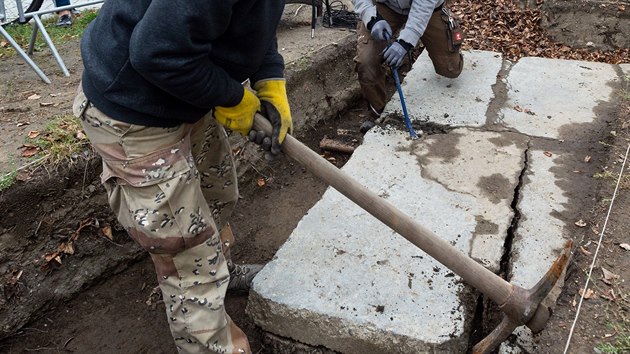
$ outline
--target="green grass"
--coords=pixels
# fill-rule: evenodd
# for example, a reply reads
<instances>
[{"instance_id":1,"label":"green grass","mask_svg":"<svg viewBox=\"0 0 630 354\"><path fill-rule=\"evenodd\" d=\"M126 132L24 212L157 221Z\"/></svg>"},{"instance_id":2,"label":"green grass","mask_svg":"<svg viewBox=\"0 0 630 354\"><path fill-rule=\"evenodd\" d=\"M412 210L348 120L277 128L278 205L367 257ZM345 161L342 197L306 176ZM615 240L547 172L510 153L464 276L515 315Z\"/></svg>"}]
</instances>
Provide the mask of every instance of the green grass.
<instances>
[{"instance_id":1,"label":"green grass","mask_svg":"<svg viewBox=\"0 0 630 354\"><path fill-rule=\"evenodd\" d=\"M73 16L73 25L70 27L58 27L55 25L57 20L55 16L42 22L52 41L55 45L59 45L75 39L81 36L87 26L97 15L97 10L87 10ZM29 23L22 25L16 23L5 26L5 29L22 48L26 51L28 47L33 30L33 24L35 23L32 19ZM7 43L0 47L0 58L6 58L18 55L10 44ZM46 43L40 32L38 35L34 47L35 52L47 47Z\"/></svg>"},{"instance_id":2,"label":"green grass","mask_svg":"<svg viewBox=\"0 0 630 354\"><path fill-rule=\"evenodd\" d=\"M630 353L630 329L621 323L616 325L611 325L611 329L615 331L617 334L615 341L610 343L601 343L596 347L603 353L611 354L615 354Z\"/></svg>"},{"instance_id":3,"label":"green grass","mask_svg":"<svg viewBox=\"0 0 630 354\"><path fill-rule=\"evenodd\" d=\"M0 176L0 191L2 191L8 188L15 183L15 182L17 178L17 172L18 171L14 170L4 175Z\"/></svg>"},{"instance_id":4,"label":"green grass","mask_svg":"<svg viewBox=\"0 0 630 354\"><path fill-rule=\"evenodd\" d=\"M27 138L25 142L35 145L39 152L34 157L39 157L43 156L47 157L41 162L53 165L57 165L70 159L73 155L78 153L84 149L88 141L83 132L82 127L78 119L71 115L55 116L46 126L43 131L38 136L31 138Z\"/></svg>"}]
</instances>

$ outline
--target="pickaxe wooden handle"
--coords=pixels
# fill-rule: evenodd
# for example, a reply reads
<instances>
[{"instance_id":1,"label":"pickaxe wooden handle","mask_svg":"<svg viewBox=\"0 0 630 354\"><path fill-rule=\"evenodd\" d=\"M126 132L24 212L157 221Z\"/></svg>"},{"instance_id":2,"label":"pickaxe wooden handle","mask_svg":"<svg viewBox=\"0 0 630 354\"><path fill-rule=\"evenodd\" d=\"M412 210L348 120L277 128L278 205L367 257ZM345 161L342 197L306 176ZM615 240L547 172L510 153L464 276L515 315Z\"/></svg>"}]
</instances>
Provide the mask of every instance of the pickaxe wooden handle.
<instances>
[{"instance_id":1,"label":"pickaxe wooden handle","mask_svg":"<svg viewBox=\"0 0 630 354\"><path fill-rule=\"evenodd\" d=\"M283 152L321 179L425 252L457 274L465 281L497 303L504 315L503 321L494 331L473 348L473 353L488 353L501 344L519 325L526 325L535 333L540 332L544 327L551 313L541 302L548 294L567 266L571 244L570 240L562 253L539 282L532 289L525 289L511 284L478 263L432 232L416 222L391 204L366 188L316 153L288 134L282 146ZM256 114L254 125L256 130L263 130L269 135L271 131L271 125L263 116Z\"/></svg>"}]
</instances>

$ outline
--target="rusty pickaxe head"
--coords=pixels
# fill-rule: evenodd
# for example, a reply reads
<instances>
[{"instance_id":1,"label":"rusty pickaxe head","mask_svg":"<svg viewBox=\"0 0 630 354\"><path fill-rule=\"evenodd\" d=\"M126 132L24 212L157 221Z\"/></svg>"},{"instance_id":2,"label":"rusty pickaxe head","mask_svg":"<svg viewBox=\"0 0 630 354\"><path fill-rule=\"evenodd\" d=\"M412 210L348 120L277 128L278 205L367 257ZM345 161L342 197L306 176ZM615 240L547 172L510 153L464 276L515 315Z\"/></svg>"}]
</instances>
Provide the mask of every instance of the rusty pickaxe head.
<instances>
[{"instance_id":1,"label":"rusty pickaxe head","mask_svg":"<svg viewBox=\"0 0 630 354\"><path fill-rule=\"evenodd\" d=\"M567 241L562 252L543 277L539 280L537 284L530 289L524 289L518 286L512 285L512 292L505 302L498 305L503 313L503 318L500 324L485 338L473 347L473 353L478 354L489 353L501 344L518 326L525 325L535 334L543 330L552 312L550 308L541 302L546 298L566 269L568 265L570 252L572 247L572 241Z\"/></svg>"}]
</instances>

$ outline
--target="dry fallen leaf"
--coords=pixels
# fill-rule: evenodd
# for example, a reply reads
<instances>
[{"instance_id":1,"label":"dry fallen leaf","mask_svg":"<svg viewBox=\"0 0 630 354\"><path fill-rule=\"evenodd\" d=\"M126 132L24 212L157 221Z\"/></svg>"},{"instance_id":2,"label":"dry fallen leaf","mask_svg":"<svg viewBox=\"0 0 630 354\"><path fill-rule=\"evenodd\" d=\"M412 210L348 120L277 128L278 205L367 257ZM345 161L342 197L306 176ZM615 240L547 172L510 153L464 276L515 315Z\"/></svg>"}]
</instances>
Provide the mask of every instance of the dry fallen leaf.
<instances>
[{"instance_id":1,"label":"dry fallen leaf","mask_svg":"<svg viewBox=\"0 0 630 354\"><path fill-rule=\"evenodd\" d=\"M589 289L588 288L585 292L584 289L580 289L579 292L580 295L585 299L590 299L594 297L594 293L593 290Z\"/></svg>"},{"instance_id":2,"label":"dry fallen leaf","mask_svg":"<svg viewBox=\"0 0 630 354\"><path fill-rule=\"evenodd\" d=\"M580 246L580 250L584 255L588 256L592 255L592 252L588 251L587 249L582 246Z\"/></svg>"},{"instance_id":3,"label":"dry fallen leaf","mask_svg":"<svg viewBox=\"0 0 630 354\"><path fill-rule=\"evenodd\" d=\"M616 296L613 289L609 289L605 294L601 294L600 296L605 299L613 302L616 301Z\"/></svg>"},{"instance_id":4,"label":"dry fallen leaf","mask_svg":"<svg viewBox=\"0 0 630 354\"><path fill-rule=\"evenodd\" d=\"M611 280L619 279L620 276L616 274L611 272L603 267L602 268L601 267L602 271L604 277L603 280L605 284L611 285Z\"/></svg>"},{"instance_id":5,"label":"dry fallen leaf","mask_svg":"<svg viewBox=\"0 0 630 354\"><path fill-rule=\"evenodd\" d=\"M40 134L38 131L29 131L28 135L27 133L28 138L34 139L35 138Z\"/></svg>"},{"instance_id":6,"label":"dry fallen leaf","mask_svg":"<svg viewBox=\"0 0 630 354\"><path fill-rule=\"evenodd\" d=\"M518 111L519 112L523 112L523 110L519 105L515 105L517 106L514 106L514 110Z\"/></svg>"},{"instance_id":7,"label":"dry fallen leaf","mask_svg":"<svg viewBox=\"0 0 630 354\"><path fill-rule=\"evenodd\" d=\"M74 254L74 249L72 241L67 243L63 243L58 246L58 250L66 254L70 254L70 255Z\"/></svg>"},{"instance_id":8,"label":"dry fallen leaf","mask_svg":"<svg viewBox=\"0 0 630 354\"><path fill-rule=\"evenodd\" d=\"M544 154L545 156L550 157L552 156L552 153L547 151L545 151Z\"/></svg>"},{"instance_id":9,"label":"dry fallen leaf","mask_svg":"<svg viewBox=\"0 0 630 354\"><path fill-rule=\"evenodd\" d=\"M24 157L31 157L37 154L38 152L38 148L36 147L28 147L22 152L21 156Z\"/></svg>"},{"instance_id":10,"label":"dry fallen leaf","mask_svg":"<svg viewBox=\"0 0 630 354\"><path fill-rule=\"evenodd\" d=\"M576 226L583 228L583 227L587 226L587 223L585 222L581 219L576 222L575 223Z\"/></svg>"},{"instance_id":11,"label":"dry fallen leaf","mask_svg":"<svg viewBox=\"0 0 630 354\"><path fill-rule=\"evenodd\" d=\"M54 103L52 102L40 102L40 106L45 107L54 105Z\"/></svg>"},{"instance_id":12,"label":"dry fallen leaf","mask_svg":"<svg viewBox=\"0 0 630 354\"><path fill-rule=\"evenodd\" d=\"M585 156L584 161L585 163L589 163L591 161L591 157L592 156L589 155Z\"/></svg>"},{"instance_id":13,"label":"dry fallen leaf","mask_svg":"<svg viewBox=\"0 0 630 354\"><path fill-rule=\"evenodd\" d=\"M110 225L106 224L101 230L102 234L110 240L113 240L113 237L111 227Z\"/></svg>"},{"instance_id":14,"label":"dry fallen leaf","mask_svg":"<svg viewBox=\"0 0 630 354\"><path fill-rule=\"evenodd\" d=\"M261 187L265 186L266 183L264 178L258 178L257 180L257 184L260 188Z\"/></svg>"},{"instance_id":15,"label":"dry fallen leaf","mask_svg":"<svg viewBox=\"0 0 630 354\"><path fill-rule=\"evenodd\" d=\"M630 251L630 244L624 243L623 243L619 245L622 249L629 251Z\"/></svg>"},{"instance_id":16,"label":"dry fallen leaf","mask_svg":"<svg viewBox=\"0 0 630 354\"><path fill-rule=\"evenodd\" d=\"M26 98L29 100L36 100L41 98L41 96L37 94L33 94L29 96Z\"/></svg>"}]
</instances>

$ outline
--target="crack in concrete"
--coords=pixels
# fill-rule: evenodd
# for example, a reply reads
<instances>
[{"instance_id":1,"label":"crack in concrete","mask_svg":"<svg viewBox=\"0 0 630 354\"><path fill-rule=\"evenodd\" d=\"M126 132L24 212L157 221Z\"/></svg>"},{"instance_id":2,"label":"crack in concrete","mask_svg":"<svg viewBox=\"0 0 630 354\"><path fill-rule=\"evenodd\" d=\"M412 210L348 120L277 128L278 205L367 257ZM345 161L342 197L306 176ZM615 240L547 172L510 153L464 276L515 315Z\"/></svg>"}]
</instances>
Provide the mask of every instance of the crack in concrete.
<instances>
[{"instance_id":1,"label":"crack in concrete","mask_svg":"<svg viewBox=\"0 0 630 354\"><path fill-rule=\"evenodd\" d=\"M486 126L490 127L494 125L502 124L503 118L501 114L501 110L507 102L508 98L508 77L510 72L514 65L514 64L504 59L502 66L496 77L496 81L494 85L492 85L492 89L494 96L490 101L485 115L486 117Z\"/></svg>"},{"instance_id":2,"label":"crack in concrete","mask_svg":"<svg viewBox=\"0 0 630 354\"><path fill-rule=\"evenodd\" d=\"M504 252L500 262L500 268L499 275L503 276L504 279L509 279L511 254L512 252L512 245L521 216L521 213L518 207L518 203L520 198L520 194L529 165L529 152L531 148L531 141L528 141L527 146L523 154L523 167L518 178L518 183L514 190L513 199L511 205L514 214L507 232L506 238L504 244Z\"/></svg>"},{"instance_id":3,"label":"crack in concrete","mask_svg":"<svg viewBox=\"0 0 630 354\"><path fill-rule=\"evenodd\" d=\"M521 216L520 210L518 208L518 203L520 199L520 194L523 187L525 178L529 165L529 153L531 149L531 140L527 142L527 147L523 153L523 165L518 178L518 182L514 189L511 205L514 214L508 228L504 245L504 251L500 263L499 275L505 279L509 279L512 245ZM474 312L470 321L472 331L469 337L468 350L470 351L472 347L483 339L490 332L486 330L490 327L495 319L491 318L487 318L486 314L491 313L498 308L496 304L488 299L480 293L477 300Z\"/></svg>"}]
</instances>

